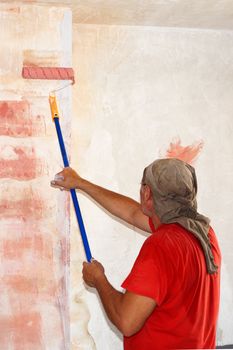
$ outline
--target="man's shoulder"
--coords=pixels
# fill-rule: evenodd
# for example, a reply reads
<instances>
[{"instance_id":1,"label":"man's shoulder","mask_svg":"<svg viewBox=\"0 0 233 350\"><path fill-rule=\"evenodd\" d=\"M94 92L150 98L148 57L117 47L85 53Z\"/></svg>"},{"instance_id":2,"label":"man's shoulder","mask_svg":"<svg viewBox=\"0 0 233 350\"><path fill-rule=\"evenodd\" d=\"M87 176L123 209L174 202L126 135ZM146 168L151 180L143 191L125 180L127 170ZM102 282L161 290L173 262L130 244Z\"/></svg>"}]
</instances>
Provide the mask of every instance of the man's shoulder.
<instances>
[{"instance_id":1,"label":"man's shoulder","mask_svg":"<svg viewBox=\"0 0 233 350\"><path fill-rule=\"evenodd\" d=\"M188 232L187 230L177 223L171 223L169 224L161 224L155 232L149 238L156 240L165 239L163 238L169 237L172 235L181 234L185 234L183 233Z\"/></svg>"},{"instance_id":2,"label":"man's shoulder","mask_svg":"<svg viewBox=\"0 0 233 350\"><path fill-rule=\"evenodd\" d=\"M170 248L174 249L175 246L178 245L182 242L182 245L186 245L185 244L187 240L187 244L190 240L193 240L192 234L180 225L176 223L172 223L170 224L162 224L151 236L147 238L147 244L149 244L163 247L164 248Z\"/></svg>"}]
</instances>

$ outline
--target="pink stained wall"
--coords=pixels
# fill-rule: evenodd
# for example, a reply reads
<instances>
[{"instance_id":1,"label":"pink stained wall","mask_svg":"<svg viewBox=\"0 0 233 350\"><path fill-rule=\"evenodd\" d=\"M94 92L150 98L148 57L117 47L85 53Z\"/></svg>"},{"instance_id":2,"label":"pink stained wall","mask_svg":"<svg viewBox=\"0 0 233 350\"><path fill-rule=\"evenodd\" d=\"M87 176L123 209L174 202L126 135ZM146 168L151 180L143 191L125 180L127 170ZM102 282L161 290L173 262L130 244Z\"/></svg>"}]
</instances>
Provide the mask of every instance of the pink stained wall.
<instances>
[{"instance_id":1,"label":"pink stained wall","mask_svg":"<svg viewBox=\"0 0 233 350\"><path fill-rule=\"evenodd\" d=\"M202 149L203 149L204 143L203 141L195 142L194 143L190 145L184 146L181 144L181 140L179 138L174 140L170 143L169 147L166 152L165 155L166 158L176 158L185 161L186 163L193 164L198 157Z\"/></svg>"},{"instance_id":2,"label":"pink stained wall","mask_svg":"<svg viewBox=\"0 0 233 350\"><path fill-rule=\"evenodd\" d=\"M65 27L67 32L67 40L71 40L71 34L64 22L71 21L70 11L62 8L42 7L33 4L16 6L0 4L0 28L5 40L0 42L0 49L2 53L0 60L1 70L0 79L0 246L0 349L9 350L69 349L69 318L68 295L69 271L69 194L59 193L50 187L50 179L62 166L54 125L51 120L48 99L49 91L56 86L55 82L27 81L20 76L27 52L32 52L30 62L36 65L44 56L48 65L64 65L71 55L61 35ZM63 110L69 120L69 92L65 96L59 95L63 100ZM63 127L65 135L69 135L69 121Z\"/></svg>"}]
</instances>

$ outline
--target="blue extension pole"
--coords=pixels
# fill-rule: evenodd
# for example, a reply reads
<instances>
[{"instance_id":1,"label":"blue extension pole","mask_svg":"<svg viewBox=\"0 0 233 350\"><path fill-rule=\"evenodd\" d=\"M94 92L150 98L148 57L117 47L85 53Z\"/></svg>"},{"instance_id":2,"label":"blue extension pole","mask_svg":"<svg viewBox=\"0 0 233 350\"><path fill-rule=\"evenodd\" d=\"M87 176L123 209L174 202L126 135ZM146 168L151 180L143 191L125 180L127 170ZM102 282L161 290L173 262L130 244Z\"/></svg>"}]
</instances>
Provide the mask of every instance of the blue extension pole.
<instances>
[{"instance_id":1,"label":"blue extension pole","mask_svg":"<svg viewBox=\"0 0 233 350\"><path fill-rule=\"evenodd\" d=\"M71 196L72 198L75 211L82 239L85 252L87 261L91 263L92 257L85 228L83 221L81 212L76 193L75 189L70 189ZM61 130L59 121L59 117L55 115L54 118L58 139L62 156L64 165L64 167L69 167L69 163L65 147Z\"/></svg>"}]
</instances>

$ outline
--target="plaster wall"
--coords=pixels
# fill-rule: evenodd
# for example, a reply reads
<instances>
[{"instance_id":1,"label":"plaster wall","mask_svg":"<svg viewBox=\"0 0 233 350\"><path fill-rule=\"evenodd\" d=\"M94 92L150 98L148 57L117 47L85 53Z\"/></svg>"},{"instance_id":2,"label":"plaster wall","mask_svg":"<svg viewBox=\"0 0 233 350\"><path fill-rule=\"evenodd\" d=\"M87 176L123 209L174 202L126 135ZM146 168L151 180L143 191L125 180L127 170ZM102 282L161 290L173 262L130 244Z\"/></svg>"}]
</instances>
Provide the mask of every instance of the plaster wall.
<instances>
[{"instance_id":1,"label":"plaster wall","mask_svg":"<svg viewBox=\"0 0 233 350\"><path fill-rule=\"evenodd\" d=\"M5 350L37 350L41 349L56 350L60 349L65 350L70 348L69 310L69 194L59 193L50 187L50 181L62 163L48 101L49 92L63 83L52 81L24 80L21 75L22 66L71 66L71 13L69 9L8 3L0 5L0 166L0 337L0 349ZM68 148L70 136L70 110L71 100L70 89L58 93L58 99L61 104L61 114L66 115L66 120L61 122Z\"/></svg>"},{"instance_id":2,"label":"plaster wall","mask_svg":"<svg viewBox=\"0 0 233 350\"><path fill-rule=\"evenodd\" d=\"M218 236L223 256L221 306L218 329L218 344L226 344L233 343L233 276L231 272L233 267L231 222L232 194L233 150L232 135L233 125L232 116L233 102L232 98L233 92L232 82L233 32L224 31L122 26L88 25L75 25L73 29L73 66L76 72L77 82L73 89L72 148L72 165L81 175L98 184L132 197L138 201L140 184L143 168L156 158L165 156L171 142L185 146L197 143L202 144L202 150L194 163L199 181L199 212L209 216ZM72 349L118 350L122 348L122 338L106 319L95 292L85 289L81 277L81 262L85 259L74 217L71 232L71 277L72 281L71 310L71 337ZM81 193L79 198L93 256L104 264L109 280L116 288L120 288L121 283L128 273L145 238L144 234L126 226L108 215Z\"/></svg>"},{"instance_id":3,"label":"plaster wall","mask_svg":"<svg viewBox=\"0 0 233 350\"><path fill-rule=\"evenodd\" d=\"M94 182L137 199L143 168L156 158L166 156L171 143L177 146L191 146L200 152L194 163L199 181L199 211L210 217L218 235L223 255L221 307L218 330L218 344L233 344L233 278L231 273L233 265L231 223L233 161L231 156L233 148L231 137L233 127L232 116L232 77L233 35L231 31L224 31L125 26L87 25L82 24L73 26L73 67L76 72L76 84L73 88L72 130L70 129L71 115L71 88L58 92L58 99L62 115L61 124L68 151L72 142L72 165L81 175ZM84 287L81 275L82 262L85 258L73 210L71 220L71 288L69 288L69 195L49 188L49 181L62 166L54 127L51 122L48 101L48 92L62 84L53 82L24 81L21 76L22 65L57 66L71 66L71 10L59 7L7 3L0 6L1 29L0 90L0 173L1 180L0 209L1 240L0 245L1 276L0 289L0 347L4 349L28 349L117 350L122 348L122 337L105 317L96 293ZM81 193L79 198L93 256L102 262L112 284L118 289L128 273L145 238L144 233L128 227L111 217ZM70 321L68 296L70 289Z\"/></svg>"}]
</instances>

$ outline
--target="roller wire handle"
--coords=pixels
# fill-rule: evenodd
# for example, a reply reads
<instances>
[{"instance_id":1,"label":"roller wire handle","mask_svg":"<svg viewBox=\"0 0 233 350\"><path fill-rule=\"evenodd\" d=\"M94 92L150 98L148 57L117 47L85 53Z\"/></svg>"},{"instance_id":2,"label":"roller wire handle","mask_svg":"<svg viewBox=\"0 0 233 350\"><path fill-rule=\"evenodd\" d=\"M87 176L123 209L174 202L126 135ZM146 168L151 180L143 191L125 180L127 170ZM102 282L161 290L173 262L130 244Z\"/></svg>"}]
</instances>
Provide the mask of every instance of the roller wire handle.
<instances>
[{"instance_id":1,"label":"roller wire handle","mask_svg":"<svg viewBox=\"0 0 233 350\"><path fill-rule=\"evenodd\" d=\"M49 100L51 111L52 117L55 124L56 129L59 143L62 156L64 165L64 167L69 167L69 163L65 147L61 130L59 120L59 115L56 101L56 97L54 93L49 95ZM86 232L82 217L81 211L79 205L75 189L70 189L71 196L72 198L75 211L79 227L82 240L86 256L87 261L90 262L93 260L90 249Z\"/></svg>"}]
</instances>

